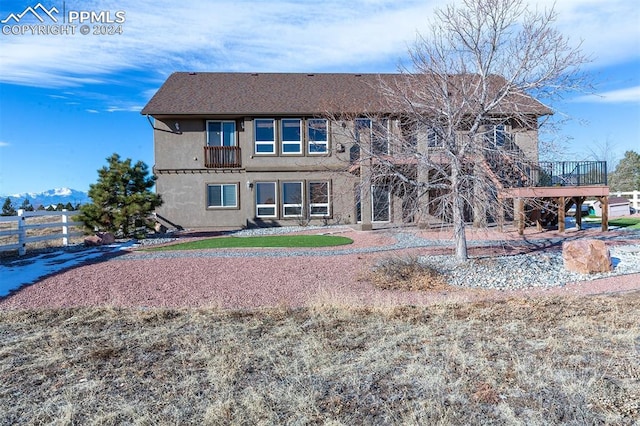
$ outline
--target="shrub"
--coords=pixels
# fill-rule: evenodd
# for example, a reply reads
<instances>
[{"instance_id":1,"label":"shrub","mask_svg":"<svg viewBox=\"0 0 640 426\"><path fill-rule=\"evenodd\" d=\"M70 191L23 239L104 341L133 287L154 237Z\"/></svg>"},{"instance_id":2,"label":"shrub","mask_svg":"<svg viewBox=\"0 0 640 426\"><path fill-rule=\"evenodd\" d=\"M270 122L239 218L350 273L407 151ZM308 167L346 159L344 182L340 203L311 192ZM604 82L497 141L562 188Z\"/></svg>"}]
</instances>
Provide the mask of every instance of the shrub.
<instances>
[{"instance_id":1,"label":"shrub","mask_svg":"<svg viewBox=\"0 0 640 426\"><path fill-rule=\"evenodd\" d=\"M368 278L376 286L384 289L405 290L440 290L448 288L446 278L442 273L431 267L420 262L417 256L412 256L408 257L398 257L388 258L381 261L374 267Z\"/></svg>"}]
</instances>

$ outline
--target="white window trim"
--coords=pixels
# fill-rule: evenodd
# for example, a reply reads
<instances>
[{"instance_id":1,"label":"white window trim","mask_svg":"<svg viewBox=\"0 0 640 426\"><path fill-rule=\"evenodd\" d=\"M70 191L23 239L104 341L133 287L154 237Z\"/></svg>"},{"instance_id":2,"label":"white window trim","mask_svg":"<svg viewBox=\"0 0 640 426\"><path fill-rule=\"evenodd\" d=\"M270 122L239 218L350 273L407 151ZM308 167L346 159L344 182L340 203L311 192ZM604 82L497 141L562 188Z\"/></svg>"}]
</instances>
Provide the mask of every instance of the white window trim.
<instances>
[{"instance_id":1,"label":"white window trim","mask_svg":"<svg viewBox=\"0 0 640 426\"><path fill-rule=\"evenodd\" d=\"M387 211L388 219L380 221L381 220L374 220L375 216L374 207L375 209L374 189L378 186L372 185L370 189L371 205L371 215L372 223L391 223L391 192L387 187L387 204L388 206ZM382 185L381 188L385 188Z\"/></svg>"},{"instance_id":2,"label":"white window trim","mask_svg":"<svg viewBox=\"0 0 640 426\"><path fill-rule=\"evenodd\" d=\"M298 155L302 154L303 134L303 120L299 118L280 118L279 122L281 145L281 155L285 156L288 155ZM300 139L296 141L284 141L284 122L287 120L297 120L298 122ZM297 151L293 151L285 152L285 146L289 146L292 145L297 145L298 147Z\"/></svg>"},{"instance_id":3,"label":"white window trim","mask_svg":"<svg viewBox=\"0 0 640 426\"><path fill-rule=\"evenodd\" d=\"M311 192L310 188L312 184L327 184L327 203L312 203L309 200L309 217L327 217L331 215L331 184L328 180L326 181L309 181L308 184L309 190L308 188L309 199L311 196ZM313 213L313 207L326 207L326 213L323 214Z\"/></svg>"},{"instance_id":4,"label":"white window trim","mask_svg":"<svg viewBox=\"0 0 640 426\"><path fill-rule=\"evenodd\" d=\"M496 124L498 125L493 125L492 129L492 133L491 137L493 145L497 147L502 147L506 144L507 136L507 126L504 124ZM502 139L502 143L498 144L498 136L500 135Z\"/></svg>"},{"instance_id":5,"label":"white window trim","mask_svg":"<svg viewBox=\"0 0 640 426\"><path fill-rule=\"evenodd\" d=\"M209 123L234 123L233 142L233 146L237 146L237 123L233 120L206 120L205 126L206 140L206 146L218 146L218 145L210 145L209 136ZM223 145L219 145L220 146L224 146L224 132L221 140ZM221 126L222 130L225 126Z\"/></svg>"},{"instance_id":6,"label":"white window trim","mask_svg":"<svg viewBox=\"0 0 640 426\"><path fill-rule=\"evenodd\" d=\"M374 139L379 139L386 143L385 152L376 152L373 154L380 155L388 155L390 152L391 124L391 120L386 118L382 118L380 119L371 121L371 147L372 153L375 148L375 144ZM380 135L375 134L375 126L379 126L379 128L384 130L384 136L380 138Z\"/></svg>"},{"instance_id":7,"label":"white window trim","mask_svg":"<svg viewBox=\"0 0 640 426\"><path fill-rule=\"evenodd\" d=\"M257 190L254 197L255 207L255 214L257 218L278 218L278 182L274 181L261 181L259 182L255 182L255 188L259 184L274 184L274 194L275 198L273 204L257 204ZM273 215L260 215L258 211L262 208L266 208L273 209Z\"/></svg>"},{"instance_id":8,"label":"white window trim","mask_svg":"<svg viewBox=\"0 0 640 426\"><path fill-rule=\"evenodd\" d=\"M207 194L206 192L207 209L238 209L239 205L239 185L236 183L208 183L206 186ZM209 186L221 186L221 195L222 199L221 200L223 205L218 206L210 204L209 193ZM235 190L235 204L231 206L224 205L224 191L222 187L225 186L233 186Z\"/></svg>"},{"instance_id":9,"label":"white window trim","mask_svg":"<svg viewBox=\"0 0 640 426\"><path fill-rule=\"evenodd\" d=\"M310 155L326 155L329 150L329 121L326 119L315 118L317 119L309 119L305 125L307 130L306 132L307 140L307 153ZM325 124L325 128L326 140L322 141L311 141L309 137L309 122L314 120L323 120ZM324 149L320 152L312 152L311 147L313 146L322 146Z\"/></svg>"},{"instance_id":10,"label":"white window trim","mask_svg":"<svg viewBox=\"0 0 640 426\"><path fill-rule=\"evenodd\" d=\"M269 118L254 118L254 124L253 128L254 132L254 155L277 155L276 147L277 133L276 120ZM257 127L259 121L271 121L273 125L273 141L260 141L256 140L257 134ZM258 146L271 146L272 150L269 152L258 152Z\"/></svg>"},{"instance_id":11,"label":"white window trim","mask_svg":"<svg viewBox=\"0 0 640 426\"><path fill-rule=\"evenodd\" d=\"M370 142L372 137L373 129L373 120L369 118L358 117L354 121L355 128L357 133L357 143L362 144L361 136L360 133L363 129L368 128L369 130L367 138L369 140L366 142ZM368 121L368 125L364 126L365 125L361 126L358 124L361 122L365 122Z\"/></svg>"},{"instance_id":12,"label":"white window trim","mask_svg":"<svg viewBox=\"0 0 640 426\"><path fill-rule=\"evenodd\" d=\"M444 141L443 139L436 129L432 127L427 127L427 147L430 148L442 148L444 145Z\"/></svg>"},{"instance_id":13,"label":"white window trim","mask_svg":"<svg viewBox=\"0 0 640 426\"><path fill-rule=\"evenodd\" d=\"M301 198L299 203L284 203L284 190L282 189L283 196L282 197L282 217L284 218L299 217L304 216L305 211L304 207L305 195L305 186L303 181L282 181L281 184L283 186L286 184L299 184L300 188ZM301 212L294 214L287 214L286 212L287 208L299 208Z\"/></svg>"}]
</instances>

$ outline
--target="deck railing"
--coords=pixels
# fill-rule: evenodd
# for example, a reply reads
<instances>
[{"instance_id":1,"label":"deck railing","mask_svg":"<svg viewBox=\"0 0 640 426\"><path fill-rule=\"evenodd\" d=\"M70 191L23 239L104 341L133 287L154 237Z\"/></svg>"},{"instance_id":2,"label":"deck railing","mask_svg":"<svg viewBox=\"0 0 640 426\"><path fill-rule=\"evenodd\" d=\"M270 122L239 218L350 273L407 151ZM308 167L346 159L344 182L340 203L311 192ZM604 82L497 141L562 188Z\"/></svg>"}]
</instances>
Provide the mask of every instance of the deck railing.
<instances>
[{"instance_id":1,"label":"deck railing","mask_svg":"<svg viewBox=\"0 0 640 426\"><path fill-rule=\"evenodd\" d=\"M236 146L229 147L211 146L204 146L205 166L207 168L241 168L241 149Z\"/></svg>"},{"instance_id":2,"label":"deck railing","mask_svg":"<svg viewBox=\"0 0 640 426\"><path fill-rule=\"evenodd\" d=\"M492 155L485 155L488 165L502 186L506 188L529 187L533 186L540 187L567 186L607 186L607 166L605 161L575 161L553 162L532 162L520 157L514 157L494 152Z\"/></svg>"},{"instance_id":3,"label":"deck railing","mask_svg":"<svg viewBox=\"0 0 640 426\"><path fill-rule=\"evenodd\" d=\"M608 184L607 177L607 166L606 161L565 161L563 162L540 162L536 171L538 175L535 181L537 186L605 186Z\"/></svg>"}]
</instances>

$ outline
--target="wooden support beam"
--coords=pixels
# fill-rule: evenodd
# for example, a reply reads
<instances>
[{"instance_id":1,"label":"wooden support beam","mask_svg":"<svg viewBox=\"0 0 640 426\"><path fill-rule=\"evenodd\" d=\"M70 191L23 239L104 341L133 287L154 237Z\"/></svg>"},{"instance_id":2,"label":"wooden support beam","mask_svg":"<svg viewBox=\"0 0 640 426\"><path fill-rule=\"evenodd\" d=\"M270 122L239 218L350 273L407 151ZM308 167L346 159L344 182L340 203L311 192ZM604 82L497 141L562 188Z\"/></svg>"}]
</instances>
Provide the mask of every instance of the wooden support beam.
<instances>
[{"instance_id":1,"label":"wooden support beam","mask_svg":"<svg viewBox=\"0 0 640 426\"><path fill-rule=\"evenodd\" d=\"M536 219L536 227L539 232L542 232L543 230L542 220L541 215L541 209L539 208L537 208L534 215Z\"/></svg>"},{"instance_id":2,"label":"wooden support beam","mask_svg":"<svg viewBox=\"0 0 640 426\"><path fill-rule=\"evenodd\" d=\"M566 198L563 196L558 198L558 228L559 232L565 232L565 206Z\"/></svg>"},{"instance_id":3,"label":"wooden support beam","mask_svg":"<svg viewBox=\"0 0 640 426\"><path fill-rule=\"evenodd\" d=\"M574 201L576 205L576 217L575 215L576 222L576 226L580 231L582 228L582 206L586 198L587 197L574 197Z\"/></svg>"},{"instance_id":4,"label":"wooden support beam","mask_svg":"<svg viewBox=\"0 0 640 426\"><path fill-rule=\"evenodd\" d=\"M601 203L602 215L602 220L601 229L603 232L608 231L608 220L609 212L608 197L604 196L598 198Z\"/></svg>"},{"instance_id":5,"label":"wooden support beam","mask_svg":"<svg viewBox=\"0 0 640 426\"><path fill-rule=\"evenodd\" d=\"M523 198L518 198L514 201L517 205L517 209L514 205L518 226L518 231L519 235L524 235L526 217L525 216L525 203Z\"/></svg>"}]
</instances>

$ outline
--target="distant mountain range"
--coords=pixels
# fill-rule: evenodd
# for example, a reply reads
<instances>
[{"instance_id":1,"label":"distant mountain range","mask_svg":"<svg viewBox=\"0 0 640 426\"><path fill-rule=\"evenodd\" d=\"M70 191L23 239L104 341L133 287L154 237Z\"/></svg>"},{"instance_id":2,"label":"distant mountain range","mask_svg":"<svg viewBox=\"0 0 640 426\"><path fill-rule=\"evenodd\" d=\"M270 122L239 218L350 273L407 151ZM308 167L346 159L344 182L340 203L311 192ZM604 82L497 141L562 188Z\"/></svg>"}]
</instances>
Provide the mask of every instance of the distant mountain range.
<instances>
[{"instance_id":1,"label":"distant mountain range","mask_svg":"<svg viewBox=\"0 0 640 426\"><path fill-rule=\"evenodd\" d=\"M14 208L18 209L22 204L25 199L29 199L30 204L36 208L41 205L46 207L50 205L56 205L59 203L65 204L70 203L74 206L91 202L87 192L66 188L56 188L37 193L27 193L8 195L0 195L0 205L4 204L6 198L10 198Z\"/></svg>"}]
</instances>

